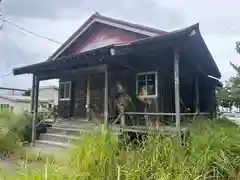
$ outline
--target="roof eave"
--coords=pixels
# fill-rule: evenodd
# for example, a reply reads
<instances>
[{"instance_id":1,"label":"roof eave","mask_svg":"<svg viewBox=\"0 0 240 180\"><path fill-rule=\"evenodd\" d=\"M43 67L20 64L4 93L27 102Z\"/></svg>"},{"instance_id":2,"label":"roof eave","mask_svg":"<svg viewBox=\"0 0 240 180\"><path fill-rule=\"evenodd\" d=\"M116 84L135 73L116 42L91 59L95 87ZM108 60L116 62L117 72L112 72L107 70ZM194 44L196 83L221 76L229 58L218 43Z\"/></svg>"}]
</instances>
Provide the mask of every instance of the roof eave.
<instances>
[{"instance_id":1,"label":"roof eave","mask_svg":"<svg viewBox=\"0 0 240 180\"><path fill-rule=\"evenodd\" d=\"M215 67L216 71L216 78L214 75L215 78L220 79L221 79L222 76L220 71L212 55L205 42L199 30L199 36L201 39L203 43L204 47L205 48L207 52L210 57L214 67Z\"/></svg>"},{"instance_id":2,"label":"roof eave","mask_svg":"<svg viewBox=\"0 0 240 180\"><path fill-rule=\"evenodd\" d=\"M13 75L29 74L33 74L35 73L34 69L38 69L42 67L52 65L56 65L56 63L60 63L66 65L73 60L75 60L81 58L85 58L85 59L90 56L95 56L96 54L100 54L106 56L110 55L110 49L114 46L112 45L107 45L109 46L100 47L102 48L95 49L77 54L63 57L59 58L55 60L49 61L45 61L38 63L13 69ZM76 60L75 62L77 62ZM78 62L80 62L79 60Z\"/></svg>"}]
</instances>

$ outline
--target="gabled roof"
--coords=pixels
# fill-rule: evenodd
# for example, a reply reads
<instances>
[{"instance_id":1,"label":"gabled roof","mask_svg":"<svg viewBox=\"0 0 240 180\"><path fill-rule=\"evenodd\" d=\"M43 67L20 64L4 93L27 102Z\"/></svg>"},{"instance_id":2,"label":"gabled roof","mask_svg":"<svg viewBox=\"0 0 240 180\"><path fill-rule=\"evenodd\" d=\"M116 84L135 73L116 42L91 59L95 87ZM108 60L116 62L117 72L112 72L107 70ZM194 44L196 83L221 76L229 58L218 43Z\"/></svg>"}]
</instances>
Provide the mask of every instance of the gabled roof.
<instances>
[{"instance_id":1,"label":"gabled roof","mask_svg":"<svg viewBox=\"0 0 240 180\"><path fill-rule=\"evenodd\" d=\"M118 28L144 35L149 36L149 37L162 35L167 34L167 32L157 29L132 23L125 21L112 18L100 15L98 12L96 12L68 39L54 54L47 60L53 60L55 59L74 42L78 39L78 37L84 33L92 24L96 22L112 26Z\"/></svg>"},{"instance_id":2,"label":"gabled roof","mask_svg":"<svg viewBox=\"0 0 240 180\"><path fill-rule=\"evenodd\" d=\"M111 56L125 54L133 52L137 53L141 49L146 52L150 48L158 48L159 51L161 47L163 48L170 47L184 48L185 51L188 51L185 53L190 53L194 56L191 60L202 59L199 63L203 65L204 69L207 69L207 74L217 78L221 78L221 74L203 39L200 33L199 24L196 24L191 26L159 36L150 37L132 42L121 44L116 44L110 45L96 49L65 57L61 57L54 61L48 61L19 68L13 69L14 76L15 75L29 73L33 73L40 72L48 70L53 70L73 69L79 65L79 64L85 62L78 59L85 60L87 56L89 58L94 57L97 53L104 54L106 56ZM186 41L179 41L180 38ZM185 44L188 47L184 47Z\"/></svg>"}]
</instances>

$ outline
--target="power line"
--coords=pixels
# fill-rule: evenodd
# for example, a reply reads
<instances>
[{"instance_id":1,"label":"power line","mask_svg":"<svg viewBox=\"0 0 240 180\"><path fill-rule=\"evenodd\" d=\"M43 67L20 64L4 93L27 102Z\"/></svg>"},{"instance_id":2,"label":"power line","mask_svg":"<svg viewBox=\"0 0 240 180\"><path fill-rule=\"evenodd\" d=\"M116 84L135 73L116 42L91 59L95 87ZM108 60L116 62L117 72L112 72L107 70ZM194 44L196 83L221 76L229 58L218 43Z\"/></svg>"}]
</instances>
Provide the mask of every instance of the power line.
<instances>
[{"instance_id":1,"label":"power line","mask_svg":"<svg viewBox=\"0 0 240 180\"><path fill-rule=\"evenodd\" d=\"M7 23L17 28L27 32L40 38L45 39L52 42L59 44L64 44L60 42L55 40L39 34L25 28L15 24L9 21L2 18L0 18L1 21L2 19L3 23Z\"/></svg>"},{"instance_id":2,"label":"power line","mask_svg":"<svg viewBox=\"0 0 240 180\"><path fill-rule=\"evenodd\" d=\"M1 78L4 78L13 74L13 72L10 72L10 73L2 75Z\"/></svg>"}]
</instances>

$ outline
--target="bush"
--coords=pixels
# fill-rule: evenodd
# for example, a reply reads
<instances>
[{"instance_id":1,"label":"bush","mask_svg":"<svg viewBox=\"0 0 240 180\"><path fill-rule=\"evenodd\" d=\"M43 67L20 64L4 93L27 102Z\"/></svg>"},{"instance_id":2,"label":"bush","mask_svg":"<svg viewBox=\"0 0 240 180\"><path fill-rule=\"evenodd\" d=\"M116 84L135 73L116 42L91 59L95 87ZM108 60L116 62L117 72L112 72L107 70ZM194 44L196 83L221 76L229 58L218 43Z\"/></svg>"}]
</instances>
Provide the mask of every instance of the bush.
<instances>
[{"instance_id":1,"label":"bush","mask_svg":"<svg viewBox=\"0 0 240 180\"><path fill-rule=\"evenodd\" d=\"M229 122L216 120L217 121L196 121L190 128L189 137L183 142L184 146L178 146L175 136L165 136L157 134L151 134L137 147L131 144L125 145L119 143L117 138L112 132L101 132L97 131L93 133L85 135L78 140L70 152L52 161L47 158L38 170L30 169L24 169L17 173L19 179L51 179L118 179L143 179L156 180L160 179L165 180L220 179L240 179L240 159L240 144L239 140L240 138L239 127Z\"/></svg>"}]
</instances>

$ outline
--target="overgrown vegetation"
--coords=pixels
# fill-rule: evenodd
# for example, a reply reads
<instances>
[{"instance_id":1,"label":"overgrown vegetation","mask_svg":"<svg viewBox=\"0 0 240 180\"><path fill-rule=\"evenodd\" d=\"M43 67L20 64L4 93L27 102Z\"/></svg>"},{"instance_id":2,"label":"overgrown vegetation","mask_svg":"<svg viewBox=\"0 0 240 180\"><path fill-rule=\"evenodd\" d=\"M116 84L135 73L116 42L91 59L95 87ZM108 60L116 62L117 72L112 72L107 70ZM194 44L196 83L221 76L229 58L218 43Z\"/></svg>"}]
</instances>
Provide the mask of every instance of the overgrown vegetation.
<instances>
[{"instance_id":1,"label":"overgrown vegetation","mask_svg":"<svg viewBox=\"0 0 240 180\"><path fill-rule=\"evenodd\" d=\"M8 158L9 157L14 156L20 159L25 159L23 160L30 159L26 161L28 161L40 159L40 160L44 159L42 155L34 155L29 152L26 152L23 147L25 145L29 143L31 139L32 126L31 121L31 115L25 113L21 114L15 114L8 111L0 111L0 159ZM38 137L40 133L45 131L47 126L43 124L43 125L38 126L37 131L37 137ZM37 119L38 121L42 119L43 117L38 116Z\"/></svg>"},{"instance_id":2,"label":"overgrown vegetation","mask_svg":"<svg viewBox=\"0 0 240 180\"><path fill-rule=\"evenodd\" d=\"M58 179L101 179L105 180L126 179L143 179L156 180L161 179L166 180L221 179L240 179L240 131L238 127L230 122L222 120L217 120L213 121L196 121L190 128L190 133L183 143L181 147L177 146L175 140L174 136L166 136L154 134L149 135L146 139L138 144L138 146L131 144L119 143L118 139L114 134L105 132L97 132L86 135L78 140L70 152L61 156L61 158L56 157L54 161L50 158L43 159L43 163L36 169L27 167L16 173L14 177L10 175L6 175L6 179Z\"/></svg>"},{"instance_id":3,"label":"overgrown vegetation","mask_svg":"<svg viewBox=\"0 0 240 180\"><path fill-rule=\"evenodd\" d=\"M28 127L30 123L30 119L25 115L16 115L7 111L0 111L0 153L5 152L14 151L15 148L19 147L21 143L25 141L27 137L27 127Z\"/></svg>"}]
</instances>

